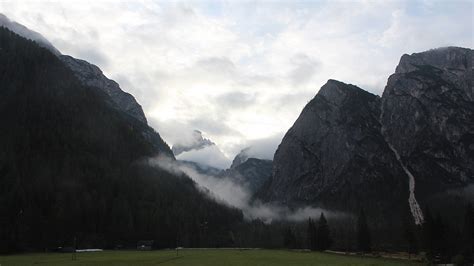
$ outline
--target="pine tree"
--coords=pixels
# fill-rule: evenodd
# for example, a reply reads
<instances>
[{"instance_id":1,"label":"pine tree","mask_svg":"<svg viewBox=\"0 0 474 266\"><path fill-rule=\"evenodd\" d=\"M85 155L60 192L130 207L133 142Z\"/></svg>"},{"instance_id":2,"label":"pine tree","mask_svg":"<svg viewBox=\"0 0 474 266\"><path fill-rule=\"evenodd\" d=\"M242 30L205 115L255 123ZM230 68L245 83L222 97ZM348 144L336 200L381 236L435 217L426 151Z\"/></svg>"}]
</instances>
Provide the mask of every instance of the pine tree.
<instances>
[{"instance_id":1,"label":"pine tree","mask_svg":"<svg viewBox=\"0 0 474 266\"><path fill-rule=\"evenodd\" d=\"M447 233L447 228L444 224L439 213L434 217L431 213L427 207L426 212L425 218L422 229L423 233L424 245L426 251L427 259L435 263L440 263L448 260Z\"/></svg>"},{"instance_id":2,"label":"pine tree","mask_svg":"<svg viewBox=\"0 0 474 266\"><path fill-rule=\"evenodd\" d=\"M447 240L447 236L448 232L447 231L447 227L443 221L441 216L438 212L435 221L435 249L436 253L440 255L441 262L447 262L449 257L448 251Z\"/></svg>"},{"instance_id":3,"label":"pine tree","mask_svg":"<svg viewBox=\"0 0 474 266\"><path fill-rule=\"evenodd\" d=\"M366 253L371 251L371 237L365 214L363 210L361 210L358 218L357 227L357 238L358 250Z\"/></svg>"},{"instance_id":4,"label":"pine tree","mask_svg":"<svg viewBox=\"0 0 474 266\"><path fill-rule=\"evenodd\" d=\"M405 226L405 230L404 234L408 245L408 252L409 256L412 254L418 254L418 247L416 239L414 232L412 228L409 224L406 224Z\"/></svg>"},{"instance_id":5,"label":"pine tree","mask_svg":"<svg viewBox=\"0 0 474 266\"><path fill-rule=\"evenodd\" d=\"M310 217L308 220L307 239L308 237L308 248L313 251L316 250L316 227L314 222Z\"/></svg>"},{"instance_id":6,"label":"pine tree","mask_svg":"<svg viewBox=\"0 0 474 266\"><path fill-rule=\"evenodd\" d=\"M463 254L465 261L469 261L472 262L473 260L474 248L474 210L471 204L468 204L466 207L464 222L464 225L462 231L464 239L463 240Z\"/></svg>"},{"instance_id":7,"label":"pine tree","mask_svg":"<svg viewBox=\"0 0 474 266\"><path fill-rule=\"evenodd\" d=\"M426 207L425 210L424 217L424 221L422 225L422 230L424 249L425 249L428 260L432 260L433 259L433 255L435 251L435 233L434 220L428 207Z\"/></svg>"},{"instance_id":8,"label":"pine tree","mask_svg":"<svg viewBox=\"0 0 474 266\"><path fill-rule=\"evenodd\" d=\"M284 232L284 237L283 241L284 247L289 248L294 248L296 245L296 238L291 228L291 227L288 226Z\"/></svg>"},{"instance_id":9,"label":"pine tree","mask_svg":"<svg viewBox=\"0 0 474 266\"><path fill-rule=\"evenodd\" d=\"M328 224L323 212L321 215L318 223L317 232L317 242L316 240L317 245L317 249L321 251L326 250L331 246L332 242L332 241L330 237L330 232Z\"/></svg>"}]
</instances>

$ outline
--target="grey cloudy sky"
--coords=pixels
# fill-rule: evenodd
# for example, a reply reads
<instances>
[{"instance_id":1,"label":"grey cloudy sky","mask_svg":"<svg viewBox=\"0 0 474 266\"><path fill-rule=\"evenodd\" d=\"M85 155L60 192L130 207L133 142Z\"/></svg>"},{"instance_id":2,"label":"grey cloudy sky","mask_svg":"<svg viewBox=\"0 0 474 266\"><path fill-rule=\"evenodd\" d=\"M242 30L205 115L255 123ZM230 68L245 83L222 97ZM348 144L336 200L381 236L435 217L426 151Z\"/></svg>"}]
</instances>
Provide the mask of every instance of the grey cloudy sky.
<instances>
[{"instance_id":1,"label":"grey cloudy sky","mask_svg":"<svg viewBox=\"0 0 474 266\"><path fill-rule=\"evenodd\" d=\"M123 89L133 94L142 105L150 123L170 145L176 142L194 129L202 130L230 158L247 145L265 143L265 147L259 151L262 157L271 157L282 136L293 123L304 106L328 79L335 79L354 84L376 94L381 94L388 77L394 70L401 55L443 46L473 47L473 1L259 1L189 1L185 2L155 1L0 1L0 11L12 19L42 34L63 53L86 60L99 66L107 76L119 82Z\"/></svg>"}]
</instances>

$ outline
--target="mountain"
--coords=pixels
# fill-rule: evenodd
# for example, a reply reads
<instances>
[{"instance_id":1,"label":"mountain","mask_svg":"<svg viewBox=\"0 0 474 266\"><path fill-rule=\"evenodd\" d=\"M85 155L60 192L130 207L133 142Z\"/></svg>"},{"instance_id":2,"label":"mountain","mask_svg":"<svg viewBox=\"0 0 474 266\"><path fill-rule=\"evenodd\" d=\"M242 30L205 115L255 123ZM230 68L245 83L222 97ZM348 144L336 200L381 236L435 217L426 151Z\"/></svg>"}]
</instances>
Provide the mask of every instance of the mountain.
<instances>
[{"instance_id":1,"label":"mountain","mask_svg":"<svg viewBox=\"0 0 474 266\"><path fill-rule=\"evenodd\" d=\"M198 168L204 169L209 167L217 169L225 169L230 165L230 161L214 142L202 136L202 132L198 130L193 130L189 137L185 137L179 142L174 144L172 149L174 153L178 160L183 161L192 162L201 166Z\"/></svg>"},{"instance_id":2,"label":"mountain","mask_svg":"<svg viewBox=\"0 0 474 266\"><path fill-rule=\"evenodd\" d=\"M177 160L177 165L180 167L187 167L193 169L198 173L202 175L212 176L217 177L221 176L223 170L218 168L213 167L208 165L198 163L190 161L181 160Z\"/></svg>"},{"instance_id":3,"label":"mountain","mask_svg":"<svg viewBox=\"0 0 474 266\"><path fill-rule=\"evenodd\" d=\"M266 201L279 202L285 204L314 204L327 209L344 211L365 208L375 213L388 208L401 211L400 200L407 197L408 178L401 178L404 174L395 156L381 134L381 126L378 120L380 112L380 98L355 86L330 79L320 90L318 94L307 104L294 124L285 135L275 154L273 164L273 175L262 196Z\"/></svg>"},{"instance_id":4,"label":"mountain","mask_svg":"<svg viewBox=\"0 0 474 266\"><path fill-rule=\"evenodd\" d=\"M231 169L235 168L243 163L249 159L249 155L248 153L251 147L247 147L239 152L234 158L230 167L230 169Z\"/></svg>"},{"instance_id":5,"label":"mountain","mask_svg":"<svg viewBox=\"0 0 474 266\"><path fill-rule=\"evenodd\" d=\"M144 122L119 106L112 96L100 87L81 79L58 55L35 41L26 39L0 26L0 159L0 252L16 250L43 250L60 246L71 246L75 237L79 247L113 247L117 245L134 246L139 239L157 239L157 247L175 247L177 235L182 245L191 246L209 245L209 241L224 243L227 238L217 237L228 230L231 224L242 220L242 212L217 203L202 193L191 179L183 175L177 176L148 164L148 159L163 156L174 158L171 150L158 134ZM199 224L205 220L209 225L207 240L198 238Z\"/></svg>"},{"instance_id":6,"label":"mountain","mask_svg":"<svg viewBox=\"0 0 474 266\"><path fill-rule=\"evenodd\" d=\"M181 160L181 156L179 154L176 164L180 169L192 169L195 173L215 178L216 180L221 179L227 179L233 182L237 185L244 187L253 196L271 176L272 170L272 161L268 160L253 158L248 158L248 149L244 149L234 158L232 166L226 169L218 168L211 166L205 162L200 162Z\"/></svg>"},{"instance_id":7,"label":"mountain","mask_svg":"<svg viewBox=\"0 0 474 266\"><path fill-rule=\"evenodd\" d=\"M433 193L464 186L474 181L474 74L473 70L474 52L470 49L454 47L448 47L410 55L403 55L395 73L389 77L382 99L382 107L381 120L383 126L382 130L387 140L398 153L406 167L416 179L417 194L424 198L430 197Z\"/></svg>"},{"instance_id":8,"label":"mountain","mask_svg":"<svg viewBox=\"0 0 474 266\"><path fill-rule=\"evenodd\" d=\"M83 60L78 59L65 55L61 55L60 60L64 62L74 73L81 82L84 85L98 88L105 92L113 100L112 106L117 109L121 110L142 122L146 124L147 120L141 107L132 95L123 91L116 82L105 77L102 72L98 67Z\"/></svg>"},{"instance_id":9,"label":"mountain","mask_svg":"<svg viewBox=\"0 0 474 266\"><path fill-rule=\"evenodd\" d=\"M271 176L272 170L272 161L254 158L248 158L246 161L236 166L230 168L226 170L222 175L228 177L249 189L249 190L252 195L256 193L264 184Z\"/></svg>"},{"instance_id":10,"label":"mountain","mask_svg":"<svg viewBox=\"0 0 474 266\"><path fill-rule=\"evenodd\" d=\"M0 26L3 26L23 37L34 41L39 45L47 49L57 56L61 60L73 71L76 76L84 85L98 88L110 96L112 106L129 114L133 117L146 124L147 123L146 118L142 109L135 99L131 94L124 92L116 82L107 78L98 67L83 60L77 59L67 55L63 55L44 37L39 33L31 30L20 24L10 20L4 15L0 13Z\"/></svg>"},{"instance_id":11,"label":"mountain","mask_svg":"<svg viewBox=\"0 0 474 266\"><path fill-rule=\"evenodd\" d=\"M254 158L248 153L251 147L248 147L239 152L235 157L232 163L231 167L221 172L220 176L229 178L247 188L253 196L271 176L272 170L272 161L263 159Z\"/></svg>"},{"instance_id":12,"label":"mountain","mask_svg":"<svg viewBox=\"0 0 474 266\"><path fill-rule=\"evenodd\" d=\"M258 194L264 201L298 205L307 204L354 213L362 208L382 221L393 215L400 217L409 211L412 221L418 224L423 222L423 207L430 203L430 198L437 198L441 192L452 193L453 189L461 190L474 181L474 134L473 72L472 68L473 50L454 47L450 47L402 56L395 73L389 79L382 97L371 94L355 86L332 80L328 81L305 107L294 124L285 135L274 156L272 178ZM459 201L450 205L462 209L464 204Z\"/></svg>"},{"instance_id":13,"label":"mountain","mask_svg":"<svg viewBox=\"0 0 474 266\"><path fill-rule=\"evenodd\" d=\"M172 150L175 156L177 156L184 152L187 152L193 150L198 150L211 146L215 146L215 142L214 144L210 139L204 138L203 139L202 132L198 130L194 130L191 135L190 139L184 140L183 139L182 143L177 143L173 145Z\"/></svg>"}]
</instances>

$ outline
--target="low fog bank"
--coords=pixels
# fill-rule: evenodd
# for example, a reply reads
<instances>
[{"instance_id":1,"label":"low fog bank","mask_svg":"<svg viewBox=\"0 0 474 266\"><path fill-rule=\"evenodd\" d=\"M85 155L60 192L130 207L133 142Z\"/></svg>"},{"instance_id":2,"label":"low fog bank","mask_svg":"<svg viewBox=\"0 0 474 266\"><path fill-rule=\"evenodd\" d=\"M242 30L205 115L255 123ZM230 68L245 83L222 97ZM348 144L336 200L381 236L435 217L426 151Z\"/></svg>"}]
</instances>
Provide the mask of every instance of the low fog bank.
<instances>
[{"instance_id":1,"label":"low fog bank","mask_svg":"<svg viewBox=\"0 0 474 266\"><path fill-rule=\"evenodd\" d=\"M236 207L242 210L246 220L260 219L266 223L278 220L293 221L302 221L312 217L319 217L323 211L325 216L331 218L344 216L345 214L338 212L334 212L309 206L293 209L283 206L275 204L268 204L257 201L252 202L252 196L247 187L234 181L231 177L218 177L199 173L193 166L182 164L167 157L161 156L148 159L148 163L155 167L159 167L177 175L185 174L195 181L199 189L215 200L231 206Z\"/></svg>"}]
</instances>

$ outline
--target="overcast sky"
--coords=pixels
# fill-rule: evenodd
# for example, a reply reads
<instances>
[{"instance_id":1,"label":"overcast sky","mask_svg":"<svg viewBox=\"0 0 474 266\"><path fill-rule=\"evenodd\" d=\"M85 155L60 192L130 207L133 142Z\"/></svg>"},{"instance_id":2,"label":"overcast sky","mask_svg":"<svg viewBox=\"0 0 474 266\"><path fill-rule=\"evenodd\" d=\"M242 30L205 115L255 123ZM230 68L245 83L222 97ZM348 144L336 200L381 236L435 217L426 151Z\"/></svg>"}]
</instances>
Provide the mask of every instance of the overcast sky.
<instances>
[{"instance_id":1,"label":"overcast sky","mask_svg":"<svg viewBox=\"0 0 474 266\"><path fill-rule=\"evenodd\" d=\"M99 66L109 78L116 80L124 90L132 93L143 107L149 122L171 146L194 129L199 129L218 146L230 159L241 149L250 144L260 145L262 157L271 157L282 136L293 123L304 106L329 78L354 84L375 94L381 94L389 75L393 73L401 55L443 46L473 47L473 1L275 1L194 1L188 2L136 1L62 1L52 2L0 1L0 12L33 30L40 32L62 53L86 60Z\"/></svg>"}]
</instances>

